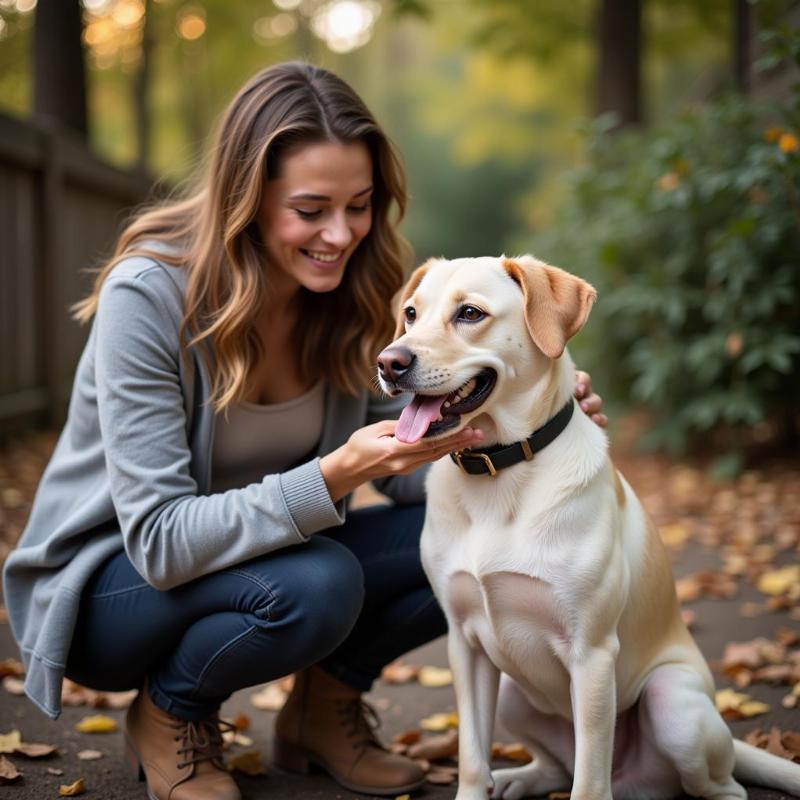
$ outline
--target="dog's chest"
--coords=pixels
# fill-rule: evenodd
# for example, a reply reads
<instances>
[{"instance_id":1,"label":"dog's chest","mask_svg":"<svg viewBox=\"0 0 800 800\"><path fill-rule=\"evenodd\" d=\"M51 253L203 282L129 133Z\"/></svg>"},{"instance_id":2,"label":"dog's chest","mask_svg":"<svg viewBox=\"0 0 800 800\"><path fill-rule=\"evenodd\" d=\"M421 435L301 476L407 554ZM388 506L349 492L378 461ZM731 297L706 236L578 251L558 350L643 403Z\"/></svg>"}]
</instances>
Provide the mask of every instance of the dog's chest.
<instances>
[{"instance_id":1,"label":"dog's chest","mask_svg":"<svg viewBox=\"0 0 800 800\"><path fill-rule=\"evenodd\" d=\"M471 647L482 649L498 667L549 704L555 701L556 706L562 705L561 700L568 698L569 682L564 666L570 645L569 626L550 584L535 577L514 572L500 571L476 574L460 570L449 575L442 589L450 624L459 628Z\"/></svg>"}]
</instances>

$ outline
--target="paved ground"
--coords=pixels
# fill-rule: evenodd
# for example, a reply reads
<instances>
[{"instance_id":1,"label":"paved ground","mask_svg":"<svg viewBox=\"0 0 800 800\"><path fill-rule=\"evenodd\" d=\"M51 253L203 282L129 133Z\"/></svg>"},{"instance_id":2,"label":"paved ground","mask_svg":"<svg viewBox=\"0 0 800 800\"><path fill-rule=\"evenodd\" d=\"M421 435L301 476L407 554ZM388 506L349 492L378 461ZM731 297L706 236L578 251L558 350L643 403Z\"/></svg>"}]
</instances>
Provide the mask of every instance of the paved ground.
<instances>
[{"instance_id":1,"label":"paved ground","mask_svg":"<svg viewBox=\"0 0 800 800\"><path fill-rule=\"evenodd\" d=\"M84 776L88 790L85 796L110 800L140 800L145 797L143 788L123 769L121 736L117 734L98 735L78 734L73 727L80 718L94 711L84 708L68 708L58 722L49 721L24 698L13 696L0 690L0 734L18 727L26 741L53 743L59 745L59 754L49 759L37 761L14 757L15 764L26 773L23 782L0 788L0 797L16 800L41 800L58 797L58 785ZM706 656L712 659L720 657L726 643L732 640L747 640L759 635L772 636L778 627L798 627L785 613L743 618L738 611L742 601L759 599L751 586L742 585L738 596L731 600L701 600L691 605L697 614L695 633ZM455 709L452 688L426 689L416 684L397 686L378 684L370 698L382 709L384 738L390 738L399 731L416 726L421 718L433 712ZM284 775L271 770L267 776L258 778L241 777L239 781L245 799L296 798L303 800L354 800L356 795L341 789L323 774L305 777ZM788 690L759 684L747 689L751 695L770 704L772 711L767 715L731 724L734 733L740 736L757 726L767 730L773 724L785 729L800 729L800 711L787 711L780 706L780 699ZM249 732L257 748L269 757L273 713L255 710L249 703L250 690L235 695L222 712L230 718L243 711L250 716L254 726ZM691 543L677 558L674 571L679 576L717 563L716 556ZM412 653L407 660L412 663L446 665L443 640ZM455 796L455 786L439 787L429 785L418 794L420 800L448 800ZM0 659L17 655L7 625L0 625ZM102 760L84 762L77 760L76 753L87 748L98 749L106 753ZM776 800L786 795L754 788L749 795L756 800ZM64 769L64 775L58 778L47 774L47 766ZM123 712L108 712L121 721ZM496 738L509 741L500 731Z\"/></svg>"}]
</instances>

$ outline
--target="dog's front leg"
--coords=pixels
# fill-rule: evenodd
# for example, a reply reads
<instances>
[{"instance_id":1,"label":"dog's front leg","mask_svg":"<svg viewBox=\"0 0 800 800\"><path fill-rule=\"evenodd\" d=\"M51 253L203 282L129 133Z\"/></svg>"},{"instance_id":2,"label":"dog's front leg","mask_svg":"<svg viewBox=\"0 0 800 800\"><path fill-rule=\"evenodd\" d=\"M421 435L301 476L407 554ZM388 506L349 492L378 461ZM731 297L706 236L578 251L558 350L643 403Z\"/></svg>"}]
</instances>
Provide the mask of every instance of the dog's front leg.
<instances>
[{"instance_id":1,"label":"dog's front leg","mask_svg":"<svg viewBox=\"0 0 800 800\"><path fill-rule=\"evenodd\" d=\"M575 735L575 762L572 800L611 800L611 769L612 763L616 706L615 663L619 645L617 639L602 644L588 649L571 670L571 689Z\"/></svg>"},{"instance_id":2,"label":"dog's front leg","mask_svg":"<svg viewBox=\"0 0 800 800\"><path fill-rule=\"evenodd\" d=\"M451 625L448 637L448 650L450 665L453 673L459 719L459 784L456 800L483 800L489 796L491 788L490 756L500 672L480 647L471 647L456 625Z\"/></svg>"}]
</instances>

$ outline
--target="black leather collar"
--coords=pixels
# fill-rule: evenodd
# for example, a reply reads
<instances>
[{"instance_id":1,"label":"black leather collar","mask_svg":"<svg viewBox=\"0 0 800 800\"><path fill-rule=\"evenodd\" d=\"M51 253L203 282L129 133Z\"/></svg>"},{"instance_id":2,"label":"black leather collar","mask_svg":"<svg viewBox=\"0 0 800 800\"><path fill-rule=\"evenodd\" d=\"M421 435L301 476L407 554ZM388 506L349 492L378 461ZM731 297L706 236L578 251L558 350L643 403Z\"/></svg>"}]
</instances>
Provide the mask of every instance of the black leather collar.
<instances>
[{"instance_id":1,"label":"black leather collar","mask_svg":"<svg viewBox=\"0 0 800 800\"><path fill-rule=\"evenodd\" d=\"M526 439L509 445L496 445L480 450L465 449L451 453L450 457L459 468L467 474L474 475L488 474L494 476L501 470L523 461L533 460L534 453L539 452L552 442L566 427L571 419L574 409L574 402L571 397L561 410Z\"/></svg>"}]
</instances>

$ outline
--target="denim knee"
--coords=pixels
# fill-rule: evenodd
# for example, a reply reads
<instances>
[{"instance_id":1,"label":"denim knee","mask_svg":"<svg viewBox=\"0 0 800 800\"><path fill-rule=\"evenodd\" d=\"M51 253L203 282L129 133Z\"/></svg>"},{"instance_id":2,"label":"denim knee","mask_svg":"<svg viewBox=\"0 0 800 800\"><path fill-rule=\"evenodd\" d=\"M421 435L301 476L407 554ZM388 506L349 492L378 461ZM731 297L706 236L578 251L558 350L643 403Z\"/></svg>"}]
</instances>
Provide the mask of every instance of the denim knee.
<instances>
[{"instance_id":1,"label":"denim knee","mask_svg":"<svg viewBox=\"0 0 800 800\"><path fill-rule=\"evenodd\" d=\"M337 647L349 634L360 614L364 598L364 577L360 563L348 548L330 538L319 536L293 550L292 557L275 560L268 558L247 565L248 571L256 569L269 589L268 612L264 627L274 635L278 629L284 629L296 648L308 653L309 663L319 660Z\"/></svg>"}]
</instances>

